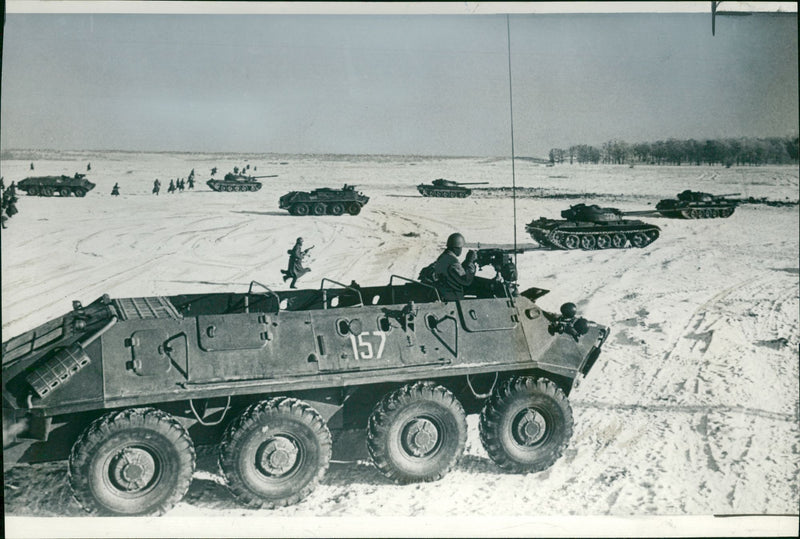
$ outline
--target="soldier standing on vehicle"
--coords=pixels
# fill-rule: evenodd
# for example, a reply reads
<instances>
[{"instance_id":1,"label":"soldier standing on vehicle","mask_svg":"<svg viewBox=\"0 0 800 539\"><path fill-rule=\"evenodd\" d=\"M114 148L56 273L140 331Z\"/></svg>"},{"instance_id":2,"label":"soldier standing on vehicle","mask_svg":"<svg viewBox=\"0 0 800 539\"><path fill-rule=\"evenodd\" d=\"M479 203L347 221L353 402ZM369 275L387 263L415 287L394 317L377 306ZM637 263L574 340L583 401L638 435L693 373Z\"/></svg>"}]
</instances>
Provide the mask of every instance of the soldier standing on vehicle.
<instances>
[{"instance_id":1,"label":"soldier standing on vehicle","mask_svg":"<svg viewBox=\"0 0 800 539\"><path fill-rule=\"evenodd\" d=\"M153 186L152 192L153 194L158 195L160 191L161 182L157 179L155 179Z\"/></svg>"},{"instance_id":2,"label":"soldier standing on vehicle","mask_svg":"<svg viewBox=\"0 0 800 539\"><path fill-rule=\"evenodd\" d=\"M423 269L420 273L419 279L425 282L432 283L438 290L443 300L456 300L463 299L465 287L470 285L475 277L477 256L474 251L469 250L463 262L459 262L458 258L462 253L465 242L464 237L459 233L454 233L448 237L445 251L440 255L434 263Z\"/></svg>"},{"instance_id":3,"label":"soldier standing on vehicle","mask_svg":"<svg viewBox=\"0 0 800 539\"><path fill-rule=\"evenodd\" d=\"M303 259L313 246L309 249L303 250L303 237L298 237L294 246L292 249L286 252L290 255L289 258L287 270L280 270L283 274L283 280L285 281L291 278L290 288L296 288L296 280L311 270L308 268L304 268L302 264Z\"/></svg>"},{"instance_id":4,"label":"soldier standing on vehicle","mask_svg":"<svg viewBox=\"0 0 800 539\"><path fill-rule=\"evenodd\" d=\"M112 189L111 195L114 196L118 196L120 195L118 182L117 184L116 182Z\"/></svg>"}]
</instances>

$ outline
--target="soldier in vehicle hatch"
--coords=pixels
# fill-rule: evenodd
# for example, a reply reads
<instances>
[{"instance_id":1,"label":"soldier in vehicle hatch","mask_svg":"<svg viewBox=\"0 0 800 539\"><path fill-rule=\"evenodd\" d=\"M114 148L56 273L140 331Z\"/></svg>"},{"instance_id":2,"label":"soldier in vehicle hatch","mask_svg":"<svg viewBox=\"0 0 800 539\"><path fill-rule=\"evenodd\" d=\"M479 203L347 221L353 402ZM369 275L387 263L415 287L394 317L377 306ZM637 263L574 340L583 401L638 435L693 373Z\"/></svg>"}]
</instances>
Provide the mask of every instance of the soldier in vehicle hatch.
<instances>
[{"instance_id":1,"label":"soldier in vehicle hatch","mask_svg":"<svg viewBox=\"0 0 800 539\"><path fill-rule=\"evenodd\" d=\"M287 252L289 256L288 266L286 270L280 270L283 274L283 280L285 281L291 278L290 288L296 288L296 280L311 270L302 266L302 260L313 247L313 246L303 251L303 237L298 237L293 248Z\"/></svg>"},{"instance_id":2,"label":"soldier in vehicle hatch","mask_svg":"<svg viewBox=\"0 0 800 539\"><path fill-rule=\"evenodd\" d=\"M422 270L419 277L421 281L433 284L439 292L442 299L446 301L464 299L464 289L472 283L477 270L476 265L477 254L473 251L469 250L463 262L459 262L458 258L462 253L465 242L464 237L459 233L454 233L448 237L445 251L439 256L435 262Z\"/></svg>"}]
</instances>

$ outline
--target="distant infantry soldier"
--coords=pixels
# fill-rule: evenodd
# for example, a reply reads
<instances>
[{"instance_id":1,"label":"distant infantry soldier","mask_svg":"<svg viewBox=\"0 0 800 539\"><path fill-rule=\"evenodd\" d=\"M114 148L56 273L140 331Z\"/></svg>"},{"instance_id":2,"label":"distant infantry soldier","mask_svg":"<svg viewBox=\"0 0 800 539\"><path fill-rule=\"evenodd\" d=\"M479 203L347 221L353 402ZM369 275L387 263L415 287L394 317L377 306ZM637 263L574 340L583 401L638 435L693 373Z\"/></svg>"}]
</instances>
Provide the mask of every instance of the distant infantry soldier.
<instances>
[{"instance_id":1,"label":"distant infantry soldier","mask_svg":"<svg viewBox=\"0 0 800 539\"><path fill-rule=\"evenodd\" d=\"M175 192L176 188L175 184L173 179L170 179L170 183L168 187L168 193L172 194L173 193Z\"/></svg>"},{"instance_id":2,"label":"distant infantry soldier","mask_svg":"<svg viewBox=\"0 0 800 539\"><path fill-rule=\"evenodd\" d=\"M91 171L91 163L89 163L91 162L87 163L87 171Z\"/></svg>"},{"instance_id":3,"label":"distant infantry soldier","mask_svg":"<svg viewBox=\"0 0 800 539\"><path fill-rule=\"evenodd\" d=\"M217 172L217 167L212 167L210 175L213 177Z\"/></svg>"},{"instance_id":4,"label":"distant infantry soldier","mask_svg":"<svg viewBox=\"0 0 800 539\"><path fill-rule=\"evenodd\" d=\"M116 182L112 189L111 195L114 196L118 196L120 195L118 182L117 184Z\"/></svg>"},{"instance_id":5,"label":"distant infantry soldier","mask_svg":"<svg viewBox=\"0 0 800 539\"><path fill-rule=\"evenodd\" d=\"M161 182L157 179L155 179L153 186L152 192L153 194L158 195L160 191Z\"/></svg>"},{"instance_id":6,"label":"distant infantry soldier","mask_svg":"<svg viewBox=\"0 0 800 539\"><path fill-rule=\"evenodd\" d=\"M239 169L236 165L233 169L233 173L238 175Z\"/></svg>"},{"instance_id":7,"label":"distant infantry soldier","mask_svg":"<svg viewBox=\"0 0 800 539\"><path fill-rule=\"evenodd\" d=\"M463 262L459 262L458 258L462 253L465 242L464 237L459 233L454 233L448 237L445 251L439 256L435 262L422 270L419 277L421 281L431 283L437 288L443 300L449 301L464 299L464 289L471 284L475 276L477 255L474 251L469 250Z\"/></svg>"},{"instance_id":8,"label":"distant infantry soldier","mask_svg":"<svg viewBox=\"0 0 800 539\"><path fill-rule=\"evenodd\" d=\"M303 241L302 237L298 237L294 246L292 249L287 251L289 258L287 270L281 270L284 282L291 278L290 288L296 288L296 280L311 270L308 268L304 268L302 264L302 260L313 247L313 246L303 251Z\"/></svg>"},{"instance_id":9,"label":"distant infantry soldier","mask_svg":"<svg viewBox=\"0 0 800 539\"><path fill-rule=\"evenodd\" d=\"M191 174L188 179L188 187L191 191L192 190L194 189L194 178L193 174Z\"/></svg>"},{"instance_id":10,"label":"distant infantry soldier","mask_svg":"<svg viewBox=\"0 0 800 539\"><path fill-rule=\"evenodd\" d=\"M182 192L184 189L185 184L183 178L182 178L178 180L177 185L178 190Z\"/></svg>"},{"instance_id":11,"label":"distant infantry soldier","mask_svg":"<svg viewBox=\"0 0 800 539\"><path fill-rule=\"evenodd\" d=\"M196 170L192 169L188 177L189 179L193 180L195 175L195 171Z\"/></svg>"},{"instance_id":12,"label":"distant infantry soldier","mask_svg":"<svg viewBox=\"0 0 800 539\"><path fill-rule=\"evenodd\" d=\"M30 170L34 170L34 164L32 161L30 164Z\"/></svg>"}]
</instances>

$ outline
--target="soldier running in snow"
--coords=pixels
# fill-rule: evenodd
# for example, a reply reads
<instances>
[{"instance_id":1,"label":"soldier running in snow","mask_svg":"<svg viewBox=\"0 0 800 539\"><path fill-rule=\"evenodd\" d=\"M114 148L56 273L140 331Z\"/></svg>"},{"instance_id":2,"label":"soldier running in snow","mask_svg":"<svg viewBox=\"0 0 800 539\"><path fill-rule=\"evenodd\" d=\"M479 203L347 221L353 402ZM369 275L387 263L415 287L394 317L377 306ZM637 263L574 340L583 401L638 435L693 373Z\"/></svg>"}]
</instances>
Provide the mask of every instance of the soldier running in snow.
<instances>
[{"instance_id":1,"label":"soldier running in snow","mask_svg":"<svg viewBox=\"0 0 800 539\"><path fill-rule=\"evenodd\" d=\"M306 273L310 271L310 268L304 268L302 264L302 260L313 247L313 246L305 250L302 249L303 243L302 237L298 237L293 248L286 252L290 255L289 258L287 270L281 270L284 282L291 278L290 288L296 288L296 281Z\"/></svg>"},{"instance_id":2,"label":"soldier running in snow","mask_svg":"<svg viewBox=\"0 0 800 539\"><path fill-rule=\"evenodd\" d=\"M118 196L120 195L118 182L117 184L116 182L112 189L111 195L114 196Z\"/></svg>"}]
</instances>

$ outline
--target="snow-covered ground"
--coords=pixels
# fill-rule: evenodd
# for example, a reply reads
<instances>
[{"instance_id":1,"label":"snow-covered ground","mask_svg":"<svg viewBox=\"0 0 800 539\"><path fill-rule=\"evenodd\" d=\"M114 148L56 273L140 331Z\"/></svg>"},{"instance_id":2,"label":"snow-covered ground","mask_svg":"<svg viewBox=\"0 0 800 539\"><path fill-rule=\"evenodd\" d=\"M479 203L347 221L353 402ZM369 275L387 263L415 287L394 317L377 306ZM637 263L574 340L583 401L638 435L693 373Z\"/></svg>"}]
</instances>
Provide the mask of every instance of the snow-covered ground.
<instances>
[{"instance_id":1,"label":"snow-covered ground","mask_svg":"<svg viewBox=\"0 0 800 539\"><path fill-rule=\"evenodd\" d=\"M349 431L338 441L328 473L310 497L296 506L260 512L240 507L222 484L211 448L201 448L194 485L168 516L418 516L796 514L800 503L800 433L798 423L800 249L798 205L775 206L747 204L727 219L693 220L642 218L662 228L661 238L645 249L564 252L535 249L518 256L520 288L535 286L552 291L538 302L549 311L572 300L586 317L611 326L612 333L595 368L570 397L575 417L575 434L564 455L550 470L530 475L505 475L489 460L478 439L476 418L470 416L467 452L454 470L439 482L406 486L391 485L369 462L361 434ZM512 243L515 238L511 192L479 189L468 199L423 199L415 185L441 177L464 182L489 182L489 188L511 186L510 159L170 154L73 152L2 161L6 185L30 175L86 173L98 186L83 199L20 197L19 211L2 233L2 327L3 341L69 310L73 299L88 303L105 292L113 297L244 290L252 279L281 290L280 271L297 235L313 246L310 273L298 284L318 288L321 277L366 285L387 283L391 273L413 277L439 254L448 235L459 230L470 243ZM535 246L524 225L539 216L558 218L561 210L582 201L629 210L645 210L685 189L794 201L798 199L798 167L754 167L544 166L523 160L516 162L516 183L519 188L541 188L542 199L527 191L516 202L518 242ZM68 492L65 462L16 466L5 474L5 515L76 516L83 514ZM287 191L356 184L371 199L359 216L293 217L278 208L278 198ZM257 167L253 174L274 174L257 193L214 193L204 183L212 166L222 174L245 163ZM199 180L194 191L166 194L169 178L186 177L193 167ZM163 182L160 197L149 194L155 177ZM114 182L120 183L121 197L109 196ZM585 193L586 198L550 198Z\"/></svg>"}]
</instances>

